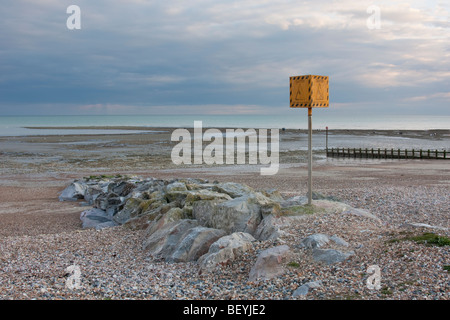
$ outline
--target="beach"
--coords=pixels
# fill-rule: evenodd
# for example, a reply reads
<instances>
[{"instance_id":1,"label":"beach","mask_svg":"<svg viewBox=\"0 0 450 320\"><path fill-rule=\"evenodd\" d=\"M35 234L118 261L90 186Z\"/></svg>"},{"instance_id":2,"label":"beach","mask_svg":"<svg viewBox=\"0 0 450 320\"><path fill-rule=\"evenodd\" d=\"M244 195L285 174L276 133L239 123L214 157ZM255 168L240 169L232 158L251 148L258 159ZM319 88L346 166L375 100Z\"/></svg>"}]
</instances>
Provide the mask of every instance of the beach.
<instances>
[{"instance_id":1,"label":"beach","mask_svg":"<svg viewBox=\"0 0 450 320\"><path fill-rule=\"evenodd\" d=\"M0 222L0 299L274 299L432 299L449 300L450 284L449 272L445 267L450 265L450 246L429 246L406 239L429 231L443 237L450 237L450 168L448 160L360 159L327 158L324 149L324 130L316 131L315 136L320 138L320 144L314 154L313 190L327 197L333 197L356 208L367 210L380 221L371 220L363 217L334 215L312 216L286 224L279 239L258 242L240 259L209 274L200 274L195 263L168 263L151 261L142 251L143 230L131 230L120 226L99 231L81 228L80 213L88 208L79 202L62 202L58 200L59 193L74 180L95 175L131 175L164 179L185 178L199 178L214 181L243 183L257 190L277 189L285 198L305 194L307 190L306 131L290 129L280 132L280 167L277 174L266 176L260 174L261 165L240 164L224 165L191 164L175 165L171 160L171 150L178 142L170 140L174 128L160 128L134 127L131 134L44 135L38 136L0 137L1 174L0 181ZM350 259L335 265L318 267L299 245L301 239L315 233L337 235L349 243L355 254ZM424 146L449 146L450 130L419 131L409 130L335 130L329 134L345 142L351 138L380 137L381 142L394 138L413 139ZM248 272L262 250L280 244L287 244L296 254L284 275L261 283L248 282ZM381 268L381 290L370 290L366 284L368 266L377 265ZM79 289L66 288L67 267L75 264L80 267L82 283ZM296 289L308 281L321 281L322 285L301 297L291 296ZM131 128L114 127L115 130L127 130Z\"/></svg>"}]
</instances>

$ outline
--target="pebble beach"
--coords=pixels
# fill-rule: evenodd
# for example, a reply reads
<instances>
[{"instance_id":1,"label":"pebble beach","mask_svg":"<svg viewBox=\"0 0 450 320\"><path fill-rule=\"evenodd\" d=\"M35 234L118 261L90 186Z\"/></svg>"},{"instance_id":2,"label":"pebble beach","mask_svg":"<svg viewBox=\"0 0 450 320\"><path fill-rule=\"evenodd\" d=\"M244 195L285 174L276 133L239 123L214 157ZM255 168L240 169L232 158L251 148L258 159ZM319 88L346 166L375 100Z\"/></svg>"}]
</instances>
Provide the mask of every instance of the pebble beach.
<instances>
[{"instance_id":1,"label":"pebble beach","mask_svg":"<svg viewBox=\"0 0 450 320\"><path fill-rule=\"evenodd\" d=\"M170 161L170 141L153 135L99 136L95 139L106 141L101 147L88 144L61 148L54 137L0 138L3 147L0 188L0 299L49 300L72 299L202 300L448 300L450 296L450 244L438 245L417 240L430 232L444 240L450 238L450 165L445 160L321 160L314 165L314 191L369 212L378 219L370 219L364 216L327 214L306 216L299 219L286 219L279 239L253 242L253 247L238 259L209 273L201 273L196 263L170 263L154 261L143 253L142 244L145 230L131 230L122 226L99 230L81 228L80 213L87 208L79 202L59 202L58 195L72 180L95 174L126 174L162 178L187 177L244 183L257 190L276 189L285 197L306 194L307 168L305 162L291 152L281 154L281 166L277 175L262 177L257 170L244 166L208 166L176 167ZM348 260L331 265L316 263L300 243L303 238L316 233L340 236L354 253ZM284 267L285 274L269 280L254 282L248 280L250 271L261 251L277 245L288 245L292 253ZM380 288L371 290L367 284L370 266L378 266L380 271ZM79 267L80 281L75 289L67 285L70 265ZM298 288L310 282L320 282L305 295L293 295ZM72 142L68 136L60 138Z\"/></svg>"}]
</instances>

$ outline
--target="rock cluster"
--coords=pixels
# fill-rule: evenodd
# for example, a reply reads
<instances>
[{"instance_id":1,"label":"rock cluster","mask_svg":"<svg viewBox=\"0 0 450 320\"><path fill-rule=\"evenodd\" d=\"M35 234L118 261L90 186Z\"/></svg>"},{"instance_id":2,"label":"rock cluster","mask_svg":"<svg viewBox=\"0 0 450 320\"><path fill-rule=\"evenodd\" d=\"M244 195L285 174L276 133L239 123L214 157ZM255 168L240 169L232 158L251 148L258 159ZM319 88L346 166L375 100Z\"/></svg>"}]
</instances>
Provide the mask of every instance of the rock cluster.
<instances>
[{"instance_id":1,"label":"rock cluster","mask_svg":"<svg viewBox=\"0 0 450 320\"><path fill-rule=\"evenodd\" d=\"M164 180L151 178L123 177L111 178L92 177L74 181L60 195L60 201L73 201L82 199L93 208L81 212L82 227L100 229L121 225L135 230L140 229L146 231L142 246L147 255L155 260L170 262L198 262L200 272L210 272L218 266L228 264L253 247L253 242L277 239L283 232L280 227L287 217L307 215L330 210L334 212L362 214L341 203L327 200L318 200L315 208L305 205L308 199L300 196L284 199L277 190L257 191L245 185L231 182L211 182L201 179L182 179ZM249 281L256 282L273 278L284 273L286 261L292 254L291 247L284 245L280 245L260 252L249 275ZM320 249L330 241L342 247L349 246L345 241L335 236L331 237L321 234L315 234L302 240L301 246L311 249L314 260L319 262L334 263L347 259L354 252L345 252L333 249Z\"/></svg>"},{"instance_id":2,"label":"rock cluster","mask_svg":"<svg viewBox=\"0 0 450 320\"><path fill-rule=\"evenodd\" d=\"M136 177L100 178L92 177L74 181L62 192L59 198L62 201L84 199L86 205L92 205L91 209L85 210L80 216L83 228L94 228L98 230L108 227L123 225L133 229L146 229L146 237L143 242L143 247L152 258L172 262L196 261L203 257L199 262L203 271L209 271L219 264L226 264L250 248L252 241L278 238L279 232L274 218L287 208L301 205L305 202L304 198L289 199L285 201L281 195L275 190L259 192L245 185L231 182L218 183L200 179L185 179L163 180L150 178L142 179Z\"/></svg>"}]
</instances>

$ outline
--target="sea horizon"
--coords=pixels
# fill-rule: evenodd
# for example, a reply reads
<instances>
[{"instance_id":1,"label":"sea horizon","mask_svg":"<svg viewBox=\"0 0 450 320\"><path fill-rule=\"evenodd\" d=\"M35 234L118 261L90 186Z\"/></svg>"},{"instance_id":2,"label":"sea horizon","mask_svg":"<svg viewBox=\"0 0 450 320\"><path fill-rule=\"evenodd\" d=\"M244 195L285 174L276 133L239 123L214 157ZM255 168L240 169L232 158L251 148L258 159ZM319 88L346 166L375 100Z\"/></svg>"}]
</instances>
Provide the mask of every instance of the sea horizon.
<instances>
[{"instance_id":1,"label":"sea horizon","mask_svg":"<svg viewBox=\"0 0 450 320\"><path fill-rule=\"evenodd\" d=\"M0 116L0 136L48 135L69 134L91 134L92 130L75 128L80 127L91 127L97 134L120 133L131 133L131 130L115 130L114 127L139 127L158 128L192 128L195 121L202 121L203 128L250 128L307 129L307 115L299 113L297 117L289 115L149 115L45 115L29 116L25 115L11 116ZM335 129L362 130L450 130L450 116L397 115L375 116L354 115L352 118L321 113L313 116L313 130L323 130L327 127L331 130ZM42 129L51 127L66 128L68 129ZM95 127L112 127L109 129L95 129ZM40 127L41 129L30 129L30 127Z\"/></svg>"}]
</instances>

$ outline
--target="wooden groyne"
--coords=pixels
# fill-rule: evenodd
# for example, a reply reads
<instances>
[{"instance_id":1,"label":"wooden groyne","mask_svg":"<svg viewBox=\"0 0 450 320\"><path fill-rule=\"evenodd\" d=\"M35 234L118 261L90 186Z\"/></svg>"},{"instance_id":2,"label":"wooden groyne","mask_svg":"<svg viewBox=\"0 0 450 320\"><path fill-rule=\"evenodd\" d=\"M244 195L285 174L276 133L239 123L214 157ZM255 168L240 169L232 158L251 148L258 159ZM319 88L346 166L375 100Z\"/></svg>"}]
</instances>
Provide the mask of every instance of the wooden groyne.
<instances>
[{"instance_id":1,"label":"wooden groyne","mask_svg":"<svg viewBox=\"0 0 450 320\"><path fill-rule=\"evenodd\" d=\"M426 150L418 149L420 150L410 149L398 149L364 148L330 148L326 149L327 157L338 157L361 158L400 159L435 159L446 160L450 159L449 155L449 151L443 150Z\"/></svg>"}]
</instances>

